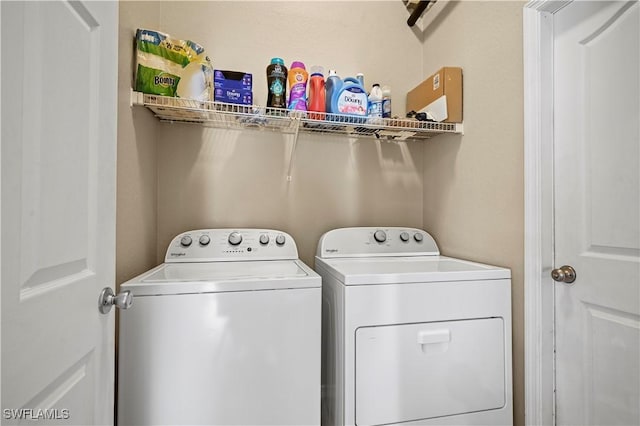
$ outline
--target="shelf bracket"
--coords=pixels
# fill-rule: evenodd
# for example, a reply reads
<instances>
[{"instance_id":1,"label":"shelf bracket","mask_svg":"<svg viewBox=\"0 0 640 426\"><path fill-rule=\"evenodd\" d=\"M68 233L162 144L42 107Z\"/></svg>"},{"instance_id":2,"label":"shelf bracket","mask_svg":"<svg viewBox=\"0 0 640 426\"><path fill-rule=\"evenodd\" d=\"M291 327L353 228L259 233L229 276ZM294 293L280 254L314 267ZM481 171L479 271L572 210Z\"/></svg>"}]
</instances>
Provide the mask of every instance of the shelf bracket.
<instances>
[{"instance_id":1,"label":"shelf bracket","mask_svg":"<svg viewBox=\"0 0 640 426\"><path fill-rule=\"evenodd\" d=\"M300 125L301 123L301 117L297 116L293 116L292 118L294 125L294 129L291 135L293 140L292 141L292 145L290 153L287 176L286 178L287 182L292 182L292 171L295 153L297 146Z\"/></svg>"},{"instance_id":2,"label":"shelf bracket","mask_svg":"<svg viewBox=\"0 0 640 426\"><path fill-rule=\"evenodd\" d=\"M411 14L407 21L407 25L410 27L414 26L418 19L420 19L425 10L430 6L428 5L435 3L435 0L420 0L418 4Z\"/></svg>"},{"instance_id":3,"label":"shelf bracket","mask_svg":"<svg viewBox=\"0 0 640 426\"><path fill-rule=\"evenodd\" d=\"M134 106L144 105L144 97L143 93L134 91L133 89L130 89L130 92L129 105L131 108Z\"/></svg>"}]
</instances>

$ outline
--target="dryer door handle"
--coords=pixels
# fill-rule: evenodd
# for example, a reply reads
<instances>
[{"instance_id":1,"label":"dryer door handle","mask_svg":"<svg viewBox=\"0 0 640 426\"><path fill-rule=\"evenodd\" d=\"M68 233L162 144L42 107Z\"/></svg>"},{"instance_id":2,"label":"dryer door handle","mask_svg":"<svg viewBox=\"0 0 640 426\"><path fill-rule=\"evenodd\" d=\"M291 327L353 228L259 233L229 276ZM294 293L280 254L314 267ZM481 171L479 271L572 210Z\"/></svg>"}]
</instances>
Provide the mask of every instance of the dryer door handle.
<instances>
[{"instance_id":1,"label":"dryer door handle","mask_svg":"<svg viewBox=\"0 0 640 426\"><path fill-rule=\"evenodd\" d=\"M417 337L417 343L421 345L427 344L431 344L442 343L450 342L451 338L449 329L440 329L436 330L426 330L418 332Z\"/></svg>"}]
</instances>

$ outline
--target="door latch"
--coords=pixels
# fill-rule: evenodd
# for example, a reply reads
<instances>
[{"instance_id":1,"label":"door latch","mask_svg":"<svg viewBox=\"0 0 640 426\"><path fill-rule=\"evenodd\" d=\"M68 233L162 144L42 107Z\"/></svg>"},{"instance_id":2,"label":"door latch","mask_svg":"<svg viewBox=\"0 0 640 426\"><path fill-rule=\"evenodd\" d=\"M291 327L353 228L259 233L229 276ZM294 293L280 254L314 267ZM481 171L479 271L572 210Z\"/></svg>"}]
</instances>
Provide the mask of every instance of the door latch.
<instances>
[{"instance_id":1,"label":"door latch","mask_svg":"<svg viewBox=\"0 0 640 426\"><path fill-rule=\"evenodd\" d=\"M128 309L132 305L132 301L133 297L129 290L122 292L117 295L114 294L113 290L109 287L104 287L100 294L99 301L99 309L102 314L106 314L110 312L112 306L122 309Z\"/></svg>"},{"instance_id":2,"label":"door latch","mask_svg":"<svg viewBox=\"0 0 640 426\"><path fill-rule=\"evenodd\" d=\"M552 270L551 275L552 279L557 282L561 282L569 284L569 283L573 283L576 279L577 274L574 268L568 265L563 266Z\"/></svg>"}]
</instances>

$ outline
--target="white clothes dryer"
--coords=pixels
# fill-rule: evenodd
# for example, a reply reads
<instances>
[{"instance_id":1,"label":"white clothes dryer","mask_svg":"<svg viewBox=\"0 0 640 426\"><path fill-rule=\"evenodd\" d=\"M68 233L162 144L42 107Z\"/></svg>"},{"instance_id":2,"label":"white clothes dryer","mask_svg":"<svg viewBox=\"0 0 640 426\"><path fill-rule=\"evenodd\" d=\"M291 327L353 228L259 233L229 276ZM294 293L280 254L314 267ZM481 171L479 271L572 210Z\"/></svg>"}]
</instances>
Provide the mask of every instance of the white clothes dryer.
<instances>
[{"instance_id":1,"label":"white clothes dryer","mask_svg":"<svg viewBox=\"0 0 640 426\"><path fill-rule=\"evenodd\" d=\"M323 278L322 361L322 425L512 425L511 290L510 270L442 256L433 238L423 230L408 228L384 228L348 228L332 230L321 237L318 245L315 269Z\"/></svg>"},{"instance_id":2,"label":"white clothes dryer","mask_svg":"<svg viewBox=\"0 0 640 426\"><path fill-rule=\"evenodd\" d=\"M287 233L271 230L243 229L210 229L186 232L175 237L170 244L163 264L123 284L120 290L132 292L133 306L119 314L118 425L188 425L320 425L321 280L319 276L299 259L295 241Z\"/></svg>"}]
</instances>

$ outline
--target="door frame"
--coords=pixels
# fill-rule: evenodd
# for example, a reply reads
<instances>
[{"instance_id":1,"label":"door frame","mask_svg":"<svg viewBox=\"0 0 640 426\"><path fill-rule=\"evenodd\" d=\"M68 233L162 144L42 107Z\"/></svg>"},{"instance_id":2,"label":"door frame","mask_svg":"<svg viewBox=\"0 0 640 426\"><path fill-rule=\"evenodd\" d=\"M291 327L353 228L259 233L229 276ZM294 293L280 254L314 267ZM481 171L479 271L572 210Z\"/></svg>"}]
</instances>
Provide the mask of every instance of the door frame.
<instances>
[{"instance_id":1,"label":"door frame","mask_svg":"<svg viewBox=\"0 0 640 426\"><path fill-rule=\"evenodd\" d=\"M2 141L1 130L0 133L0 235L2 231L1 223L2 224L1 212L2 210L2 198L1 194L2 190L1 179L1 163ZM1 54L0 56L0 130L2 127L2 111L1 100L2 96L1 71ZM2 30L1 32L2 12L2 8L0 4L0 47L1 45L1 38ZM1 314L2 309L1 296L1 276L0 279L0 321L2 317ZM1 356L2 352L1 335L1 329L0 332L0 365L2 365ZM1 243L0 246L0 272L2 269L2 254ZM2 393L0 387L0 406L2 399Z\"/></svg>"},{"instance_id":2,"label":"door frame","mask_svg":"<svg viewBox=\"0 0 640 426\"><path fill-rule=\"evenodd\" d=\"M553 125L553 44L554 40L553 15L572 1L531 1L524 6L523 15L524 103L525 237L524 301L525 321L525 425L555 425L555 417L554 298L554 284L550 277L554 259L554 222Z\"/></svg>"}]
</instances>

